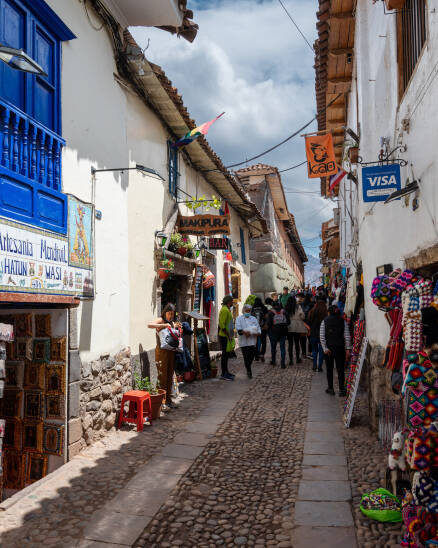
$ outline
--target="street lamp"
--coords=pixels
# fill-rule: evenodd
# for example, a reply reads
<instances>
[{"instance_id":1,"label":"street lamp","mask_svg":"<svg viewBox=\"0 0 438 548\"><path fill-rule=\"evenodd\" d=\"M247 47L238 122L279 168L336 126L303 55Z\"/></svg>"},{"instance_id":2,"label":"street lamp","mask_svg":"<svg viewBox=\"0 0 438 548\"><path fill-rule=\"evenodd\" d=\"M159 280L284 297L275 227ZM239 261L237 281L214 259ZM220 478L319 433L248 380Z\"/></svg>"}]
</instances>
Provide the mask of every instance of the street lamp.
<instances>
[{"instance_id":1,"label":"street lamp","mask_svg":"<svg viewBox=\"0 0 438 548\"><path fill-rule=\"evenodd\" d=\"M4 45L0 45L0 60L2 61L12 68L18 70L47 77L48 75L39 64L21 49L12 48Z\"/></svg>"},{"instance_id":2,"label":"street lamp","mask_svg":"<svg viewBox=\"0 0 438 548\"><path fill-rule=\"evenodd\" d=\"M140 164L136 164L136 167L116 168L111 168L97 169L91 166L91 173L94 177L94 175L99 172L105 172L120 171L122 172L130 170L137 170L144 173L148 173L156 176L165 182L165 180L155 169L146 167Z\"/></svg>"}]
</instances>

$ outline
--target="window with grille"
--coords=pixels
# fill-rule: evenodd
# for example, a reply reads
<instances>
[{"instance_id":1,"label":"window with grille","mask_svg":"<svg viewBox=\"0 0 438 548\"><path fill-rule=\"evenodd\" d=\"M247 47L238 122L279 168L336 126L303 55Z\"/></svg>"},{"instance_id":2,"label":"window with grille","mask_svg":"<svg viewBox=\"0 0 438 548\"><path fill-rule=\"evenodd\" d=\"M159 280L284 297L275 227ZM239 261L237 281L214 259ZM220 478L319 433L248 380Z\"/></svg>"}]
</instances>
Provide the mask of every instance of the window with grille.
<instances>
[{"instance_id":1,"label":"window with grille","mask_svg":"<svg viewBox=\"0 0 438 548\"><path fill-rule=\"evenodd\" d=\"M409 83L419 59L427 37L426 24L426 14L427 0L406 0L404 6L397 15L398 19L398 51L399 73L399 81L400 97L402 96Z\"/></svg>"},{"instance_id":2,"label":"window with grille","mask_svg":"<svg viewBox=\"0 0 438 548\"><path fill-rule=\"evenodd\" d=\"M178 163L178 149L172 146L172 142L168 140L168 165L169 187L169 191L173 196L177 197L178 183L179 178Z\"/></svg>"}]
</instances>

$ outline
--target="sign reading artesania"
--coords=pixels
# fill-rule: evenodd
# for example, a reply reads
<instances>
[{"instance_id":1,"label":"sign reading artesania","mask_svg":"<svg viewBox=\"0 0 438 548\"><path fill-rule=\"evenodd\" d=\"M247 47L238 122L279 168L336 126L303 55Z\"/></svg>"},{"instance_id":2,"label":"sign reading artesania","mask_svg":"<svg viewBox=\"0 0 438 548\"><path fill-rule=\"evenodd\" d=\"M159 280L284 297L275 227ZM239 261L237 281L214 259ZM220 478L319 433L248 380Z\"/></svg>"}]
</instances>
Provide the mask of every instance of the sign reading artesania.
<instances>
[{"instance_id":1,"label":"sign reading artesania","mask_svg":"<svg viewBox=\"0 0 438 548\"><path fill-rule=\"evenodd\" d=\"M386 165L367 167L362 168L362 169L363 202L372 202L385 201L389 195L401 188L400 164L389 164L391 165Z\"/></svg>"},{"instance_id":2,"label":"sign reading artesania","mask_svg":"<svg viewBox=\"0 0 438 548\"><path fill-rule=\"evenodd\" d=\"M93 289L92 272L70 266L69 262L68 245L67 237L0 218L0 291L71 295L93 295Z\"/></svg>"},{"instance_id":3,"label":"sign reading artesania","mask_svg":"<svg viewBox=\"0 0 438 548\"><path fill-rule=\"evenodd\" d=\"M202 235L209 236L217 234L230 234L230 215L217 215L203 214L205 215L183 216L179 216L177 225L179 234L190 235Z\"/></svg>"}]
</instances>

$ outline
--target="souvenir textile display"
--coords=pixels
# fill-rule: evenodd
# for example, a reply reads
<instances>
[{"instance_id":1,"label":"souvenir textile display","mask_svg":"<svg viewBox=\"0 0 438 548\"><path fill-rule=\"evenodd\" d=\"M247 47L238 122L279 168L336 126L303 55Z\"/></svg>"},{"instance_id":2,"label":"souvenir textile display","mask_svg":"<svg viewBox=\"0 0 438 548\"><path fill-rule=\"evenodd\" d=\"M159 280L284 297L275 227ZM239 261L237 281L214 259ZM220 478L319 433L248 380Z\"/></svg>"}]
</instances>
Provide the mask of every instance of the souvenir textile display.
<instances>
[{"instance_id":1,"label":"souvenir textile display","mask_svg":"<svg viewBox=\"0 0 438 548\"><path fill-rule=\"evenodd\" d=\"M60 330L60 322L53 323L54 313L38 313L31 312L2 316L0 320L0 335L0 341L3 333L1 327L6 325L7 342L3 343L4 351L0 348L0 399L3 382L5 387L4 396L0 401L1 418L0 423L0 456L3 452L3 481L0 489L19 490L45 476L49 468L58 467L64 453L65 433L65 405L67 358L67 337ZM53 333L52 328L56 326L57 332ZM5 492L6 497L13 493ZM2 441L4 449L2 453Z\"/></svg>"},{"instance_id":2,"label":"souvenir textile display","mask_svg":"<svg viewBox=\"0 0 438 548\"><path fill-rule=\"evenodd\" d=\"M365 321L360 319L355 321L353 336L353 341L350 360L349 367L349 372L347 378L346 384L347 396L349 394L356 371L358 359L362 342L364 336L365 328Z\"/></svg>"}]
</instances>

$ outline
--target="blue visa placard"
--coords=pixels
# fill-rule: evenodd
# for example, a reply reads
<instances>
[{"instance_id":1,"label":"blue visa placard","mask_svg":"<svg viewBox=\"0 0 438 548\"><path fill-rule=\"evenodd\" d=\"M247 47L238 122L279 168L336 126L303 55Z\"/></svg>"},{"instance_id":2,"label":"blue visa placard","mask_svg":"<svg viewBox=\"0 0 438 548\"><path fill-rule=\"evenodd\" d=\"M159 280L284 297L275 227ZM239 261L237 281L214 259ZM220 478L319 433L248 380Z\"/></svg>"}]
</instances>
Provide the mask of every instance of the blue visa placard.
<instances>
[{"instance_id":1,"label":"blue visa placard","mask_svg":"<svg viewBox=\"0 0 438 548\"><path fill-rule=\"evenodd\" d=\"M366 167L362 168L362 177L363 199L364 202L373 202L384 201L394 192L401 189L401 185L400 164L391 164L387 165Z\"/></svg>"}]
</instances>

